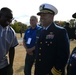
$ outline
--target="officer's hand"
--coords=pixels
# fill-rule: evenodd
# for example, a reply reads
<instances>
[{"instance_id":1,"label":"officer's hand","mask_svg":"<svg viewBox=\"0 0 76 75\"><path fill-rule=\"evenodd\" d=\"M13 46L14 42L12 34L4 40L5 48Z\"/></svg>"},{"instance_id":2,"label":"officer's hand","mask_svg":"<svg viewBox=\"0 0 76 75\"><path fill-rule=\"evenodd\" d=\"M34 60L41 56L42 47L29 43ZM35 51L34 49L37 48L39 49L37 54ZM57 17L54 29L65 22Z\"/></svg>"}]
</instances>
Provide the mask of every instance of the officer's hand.
<instances>
[{"instance_id":1,"label":"officer's hand","mask_svg":"<svg viewBox=\"0 0 76 75\"><path fill-rule=\"evenodd\" d=\"M31 52L31 51L30 47L29 49L26 49L27 53Z\"/></svg>"},{"instance_id":2,"label":"officer's hand","mask_svg":"<svg viewBox=\"0 0 76 75\"><path fill-rule=\"evenodd\" d=\"M33 52L30 52L27 54L32 55L33 55Z\"/></svg>"},{"instance_id":3,"label":"officer's hand","mask_svg":"<svg viewBox=\"0 0 76 75\"><path fill-rule=\"evenodd\" d=\"M35 49L35 45L34 47L26 49L27 53L33 52Z\"/></svg>"}]
</instances>

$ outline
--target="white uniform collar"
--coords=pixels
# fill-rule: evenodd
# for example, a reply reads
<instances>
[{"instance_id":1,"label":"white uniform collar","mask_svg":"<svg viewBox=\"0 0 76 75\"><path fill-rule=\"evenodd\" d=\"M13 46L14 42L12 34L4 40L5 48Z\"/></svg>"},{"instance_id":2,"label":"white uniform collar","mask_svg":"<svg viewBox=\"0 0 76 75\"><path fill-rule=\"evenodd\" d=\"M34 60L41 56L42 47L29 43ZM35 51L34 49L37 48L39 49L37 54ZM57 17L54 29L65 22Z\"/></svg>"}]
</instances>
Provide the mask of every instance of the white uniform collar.
<instances>
[{"instance_id":1,"label":"white uniform collar","mask_svg":"<svg viewBox=\"0 0 76 75\"><path fill-rule=\"evenodd\" d=\"M46 27L43 27L44 30L47 30L50 26L51 24Z\"/></svg>"}]
</instances>

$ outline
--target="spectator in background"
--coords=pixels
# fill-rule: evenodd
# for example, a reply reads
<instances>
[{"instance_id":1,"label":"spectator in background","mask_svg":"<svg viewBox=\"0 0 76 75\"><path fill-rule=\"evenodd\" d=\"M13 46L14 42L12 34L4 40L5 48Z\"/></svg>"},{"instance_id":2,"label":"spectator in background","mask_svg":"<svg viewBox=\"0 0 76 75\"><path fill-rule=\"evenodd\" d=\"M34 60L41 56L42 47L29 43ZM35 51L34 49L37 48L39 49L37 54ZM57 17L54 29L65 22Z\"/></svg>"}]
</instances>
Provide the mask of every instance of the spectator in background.
<instances>
[{"instance_id":1,"label":"spectator in background","mask_svg":"<svg viewBox=\"0 0 76 75\"><path fill-rule=\"evenodd\" d=\"M67 30L69 38L70 40L72 35L71 34L71 30L69 22L67 22L66 21L64 29L65 28Z\"/></svg>"},{"instance_id":2,"label":"spectator in background","mask_svg":"<svg viewBox=\"0 0 76 75\"><path fill-rule=\"evenodd\" d=\"M72 40L76 39L75 32L76 32L76 28L74 27L70 27L70 23L68 22L67 22L66 21L64 29L65 28L67 30L68 34L70 40Z\"/></svg>"},{"instance_id":3,"label":"spectator in background","mask_svg":"<svg viewBox=\"0 0 76 75\"><path fill-rule=\"evenodd\" d=\"M75 13L71 16L74 18L76 18L76 13Z\"/></svg>"},{"instance_id":4,"label":"spectator in background","mask_svg":"<svg viewBox=\"0 0 76 75\"><path fill-rule=\"evenodd\" d=\"M10 26L11 21L12 23L13 15L11 9L7 8L8 7L3 7L2 9L1 7L0 14L0 75L13 75L13 65L15 50L15 46L19 45L18 44L18 43L15 32ZM9 63L7 59L7 54L9 53Z\"/></svg>"},{"instance_id":5,"label":"spectator in background","mask_svg":"<svg viewBox=\"0 0 76 75\"><path fill-rule=\"evenodd\" d=\"M20 34L21 39L22 37L22 29L21 27Z\"/></svg>"},{"instance_id":6,"label":"spectator in background","mask_svg":"<svg viewBox=\"0 0 76 75\"><path fill-rule=\"evenodd\" d=\"M41 27L37 25L38 21L37 17L35 16L31 16L30 19L30 28L28 28L25 32L23 40L23 44L25 49L26 49L26 53L25 64L24 71L24 75L31 75L31 70L34 62L35 56L35 48L36 36L37 30L41 28Z\"/></svg>"},{"instance_id":7,"label":"spectator in background","mask_svg":"<svg viewBox=\"0 0 76 75\"><path fill-rule=\"evenodd\" d=\"M69 58L67 65L67 75L76 75L76 47L74 48L73 48L72 52ZM75 13L71 16L74 18L76 18L76 13ZM76 34L76 29L75 32Z\"/></svg>"}]
</instances>

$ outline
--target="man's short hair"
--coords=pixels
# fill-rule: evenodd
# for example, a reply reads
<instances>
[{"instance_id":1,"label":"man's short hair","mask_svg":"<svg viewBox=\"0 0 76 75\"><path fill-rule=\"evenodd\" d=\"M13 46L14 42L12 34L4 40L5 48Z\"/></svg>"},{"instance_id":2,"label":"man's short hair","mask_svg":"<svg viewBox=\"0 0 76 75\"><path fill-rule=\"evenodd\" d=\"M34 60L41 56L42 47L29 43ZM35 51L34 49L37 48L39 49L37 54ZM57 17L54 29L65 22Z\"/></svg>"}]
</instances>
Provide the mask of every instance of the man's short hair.
<instances>
[{"instance_id":1,"label":"man's short hair","mask_svg":"<svg viewBox=\"0 0 76 75\"><path fill-rule=\"evenodd\" d=\"M11 19L13 17L12 12L12 10L11 9L7 7L2 7L4 8L1 8L0 12L0 16L3 14L8 13L6 14L10 15Z\"/></svg>"}]
</instances>

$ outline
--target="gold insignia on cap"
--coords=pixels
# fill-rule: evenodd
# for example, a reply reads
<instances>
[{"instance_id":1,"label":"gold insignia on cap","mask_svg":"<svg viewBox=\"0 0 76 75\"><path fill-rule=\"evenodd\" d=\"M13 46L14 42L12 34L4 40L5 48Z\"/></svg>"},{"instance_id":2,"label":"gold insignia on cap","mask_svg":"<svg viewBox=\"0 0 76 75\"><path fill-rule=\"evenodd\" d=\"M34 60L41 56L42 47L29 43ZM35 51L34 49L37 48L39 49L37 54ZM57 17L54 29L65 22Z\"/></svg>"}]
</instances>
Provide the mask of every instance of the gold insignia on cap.
<instances>
[{"instance_id":1,"label":"gold insignia on cap","mask_svg":"<svg viewBox=\"0 0 76 75\"><path fill-rule=\"evenodd\" d=\"M44 9L45 5L41 5L40 7L40 11Z\"/></svg>"}]
</instances>

